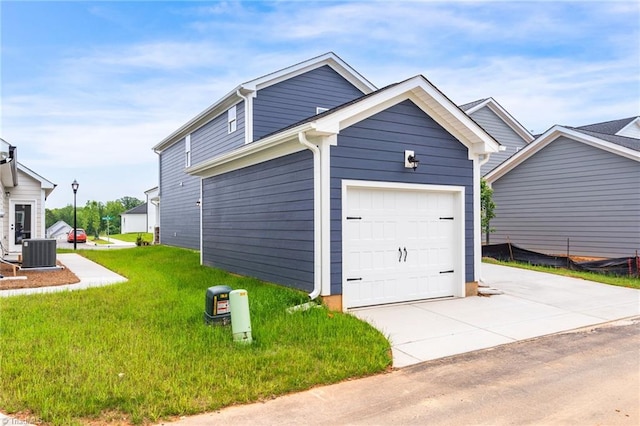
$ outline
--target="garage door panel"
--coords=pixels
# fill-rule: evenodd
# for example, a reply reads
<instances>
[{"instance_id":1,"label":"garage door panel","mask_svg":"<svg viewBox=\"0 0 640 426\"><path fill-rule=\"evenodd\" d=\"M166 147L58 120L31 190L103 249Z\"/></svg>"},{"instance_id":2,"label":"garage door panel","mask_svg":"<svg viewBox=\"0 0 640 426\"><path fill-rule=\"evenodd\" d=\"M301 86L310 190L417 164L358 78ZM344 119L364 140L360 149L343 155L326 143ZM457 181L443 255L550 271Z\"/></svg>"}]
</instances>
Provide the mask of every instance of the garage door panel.
<instances>
[{"instance_id":1,"label":"garage door panel","mask_svg":"<svg viewBox=\"0 0 640 426\"><path fill-rule=\"evenodd\" d=\"M348 188L346 216L358 219L346 221L343 235L345 252L343 293L346 307L352 307L449 296L453 296L461 271L455 271L456 260L461 257L456 243L461 220L455 221L456 207L456 192L405 191L390 189L366 188Z\"/></svg>"}]
</instances>

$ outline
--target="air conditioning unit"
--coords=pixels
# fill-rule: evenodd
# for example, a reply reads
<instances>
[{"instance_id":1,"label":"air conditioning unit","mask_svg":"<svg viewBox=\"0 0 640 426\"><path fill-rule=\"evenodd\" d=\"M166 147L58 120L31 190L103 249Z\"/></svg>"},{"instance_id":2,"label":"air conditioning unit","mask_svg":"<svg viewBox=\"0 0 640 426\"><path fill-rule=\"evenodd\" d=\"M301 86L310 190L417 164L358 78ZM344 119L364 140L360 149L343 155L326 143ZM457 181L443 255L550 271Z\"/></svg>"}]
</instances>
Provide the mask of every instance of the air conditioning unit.
<instances>
[{"instance_id":1,"label":"air conditioning unit","mask_svg":"<svg viewBox=\"0 0 640 426\"><path fill-rule=\"evenodd\" d=\"M56 251L56 239L24 239L22 242L22 263L21 268L36 268L55 267L57 266Z\"/></svg>"}]
</instances>

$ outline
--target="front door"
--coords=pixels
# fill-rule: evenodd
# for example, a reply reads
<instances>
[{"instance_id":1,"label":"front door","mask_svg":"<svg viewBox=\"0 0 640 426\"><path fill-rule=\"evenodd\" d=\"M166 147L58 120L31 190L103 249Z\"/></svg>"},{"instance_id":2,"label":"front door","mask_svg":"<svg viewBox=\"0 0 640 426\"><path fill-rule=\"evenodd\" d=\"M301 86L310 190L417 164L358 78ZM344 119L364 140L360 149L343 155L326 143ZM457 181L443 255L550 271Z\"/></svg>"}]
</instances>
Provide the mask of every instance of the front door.
<instances>
[{"instance_id":1,"label":"front door","mask_svg":"<svg viewBox=\"0 0 640 426\"><path fill-rule=\"evenodd\" d=\"M9 245L9 250L13 252L17 252L21 251L22 244L22 240L31 238L35 236L35 201L17 201L11 200L10 205Z\"/></svg>"}]
</instances>

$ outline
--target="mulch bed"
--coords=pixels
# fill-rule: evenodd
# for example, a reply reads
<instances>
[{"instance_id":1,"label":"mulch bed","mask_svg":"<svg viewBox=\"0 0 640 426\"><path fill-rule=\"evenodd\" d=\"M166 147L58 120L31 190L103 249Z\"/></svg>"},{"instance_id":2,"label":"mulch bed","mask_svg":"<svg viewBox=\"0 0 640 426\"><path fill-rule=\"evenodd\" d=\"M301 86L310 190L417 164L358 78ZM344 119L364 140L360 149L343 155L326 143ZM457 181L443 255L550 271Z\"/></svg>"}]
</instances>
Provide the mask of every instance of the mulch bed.
<instances>
[{"instance_id":1,"label":"mulch bed","mask_svg":"<svg viewBox=\"0 0 640 426\"><path fill-rule=\"evenodd\" d=\"M0 290L27 288L35 288L78 283L80 280L75 274L58 261L57 265L63 268L59 270L47 270L33 271L17 270L16 276L21 277L28 277L25 279L14 279L13 270L11 266L4 263L0 263L0 274L5 277L0 282Z\"/></svg>"}]
</instances>

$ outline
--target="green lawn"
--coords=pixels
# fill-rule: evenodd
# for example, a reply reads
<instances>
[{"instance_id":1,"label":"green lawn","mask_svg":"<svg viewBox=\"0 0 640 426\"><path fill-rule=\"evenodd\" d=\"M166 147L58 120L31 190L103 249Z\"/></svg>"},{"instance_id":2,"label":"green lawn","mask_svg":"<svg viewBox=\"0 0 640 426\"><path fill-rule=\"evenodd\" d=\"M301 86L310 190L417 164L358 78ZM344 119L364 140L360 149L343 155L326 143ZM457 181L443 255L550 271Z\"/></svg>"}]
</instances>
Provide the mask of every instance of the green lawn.
<instances>
[{"instance_id":1,"label":"green lawn","mask_svg":"<svg viewBox=\"0 0 640 426\"><path fill-rule=\"evenodd\" d=\"M130 242L135 242L140 234L145 241L152 242L153 240L153 233L128 233L126 234L115 234L108 236L121 241ZM106 240L107 237L106 234L99 237Z\"/></svg>"},{"instance_id":2,"label":"green lawn","mask_svg":"<svg viewBox=\"0 0 640 426\"><path fill-rule=\"evenodd\" d=\"M324 384L381 372L391 365L390 344L380 332L350 315L317 308L287 314L287 308L307 301L307 294L198 265L200 253L164 246L153 246L110 251L84 250L81 254L129 278L127 283L80 291L0 299L0 411L28 417L32 423L81 424L94 420L139 423L156 422L166 418L215 410L228 405L258 401ZM248 290L254 343L247 346L234 344L230 326L204 326L203 317L206 288L222 284Z\"/></svg>"},{"instance_id":3,"label":"green lawn","mask_svg":"<svg viewBox=\"0 0 640 426\"><path fill-rule=\"evenodd\" d=\"M483 258L483 262L514 267L532 270L549 273L583 279L607 284L632 288L640 289L640 278L625 276L615 276L596 273L583 271L575 271L567 269L544 266L538 266L520 262L508 262L487 258Z\"/></svg>"}]
</instances>

